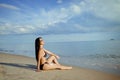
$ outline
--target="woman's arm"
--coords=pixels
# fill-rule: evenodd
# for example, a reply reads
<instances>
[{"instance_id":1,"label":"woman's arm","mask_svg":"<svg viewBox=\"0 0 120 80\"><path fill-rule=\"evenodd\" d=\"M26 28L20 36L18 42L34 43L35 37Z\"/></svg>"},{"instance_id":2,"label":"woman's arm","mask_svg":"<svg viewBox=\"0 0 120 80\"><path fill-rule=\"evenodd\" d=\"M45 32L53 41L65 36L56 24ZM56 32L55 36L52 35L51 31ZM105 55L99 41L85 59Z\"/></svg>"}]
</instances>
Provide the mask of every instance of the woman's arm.
<instances>
[{"instance_id":1,"label":"woman's arm","mask_svg":"<svg viewBox=\"0 0 120 80\"><path fill-rule=\"evenodd\" d=\"M58 60L60 57L59 56L45 49L44 50L45 52L50 55L55 56Z\"/></svg>"}]
</instances>

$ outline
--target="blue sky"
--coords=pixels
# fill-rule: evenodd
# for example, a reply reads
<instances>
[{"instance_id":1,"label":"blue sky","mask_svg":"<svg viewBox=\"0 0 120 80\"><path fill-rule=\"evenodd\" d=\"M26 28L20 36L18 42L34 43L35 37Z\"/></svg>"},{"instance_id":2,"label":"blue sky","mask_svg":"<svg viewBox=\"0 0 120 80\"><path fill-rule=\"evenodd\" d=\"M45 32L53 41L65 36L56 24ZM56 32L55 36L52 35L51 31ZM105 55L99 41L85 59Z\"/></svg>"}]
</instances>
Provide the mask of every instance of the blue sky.
<instances>
[{"instance_id":1,"label":"blue sky","mask_svg":"<svg viewBox=\"0 0 120 80\"><path fill-rule=\"evenodd\" d=\"M105 35L107 35L106 33L109 33L109 35L115 33L116 36L120 31L120 0L0 0L0 33L1 35L6 34L38 34L43 35L56 34L60 35L61 34L79 34L90 34L85 37L91 38L89 37L93 35L94 34L95 36L97 32L98 35L105 33ZM98 38L96 35L96 39Z\"/></svg>"}]
</instances>

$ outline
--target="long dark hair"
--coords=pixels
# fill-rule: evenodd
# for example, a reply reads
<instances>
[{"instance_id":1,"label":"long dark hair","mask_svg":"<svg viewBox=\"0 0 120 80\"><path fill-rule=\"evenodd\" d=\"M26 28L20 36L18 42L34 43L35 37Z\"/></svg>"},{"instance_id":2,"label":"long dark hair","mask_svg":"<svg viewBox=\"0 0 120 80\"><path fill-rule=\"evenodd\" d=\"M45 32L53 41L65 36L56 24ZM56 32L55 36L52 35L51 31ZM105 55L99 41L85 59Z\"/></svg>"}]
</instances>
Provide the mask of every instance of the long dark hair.
<instances>
[{"instance_id":1,"label":"long dark hair","mask_svg":"<svg viewBox=\"0 0 120 80\"><path fill-rule=\"evenodd\" d=\"M40 46L40 39L42 39L42 37L39 37L35 39L35 53L36 61L38 61L38 54Z\"/></svg>"}]
</instances>

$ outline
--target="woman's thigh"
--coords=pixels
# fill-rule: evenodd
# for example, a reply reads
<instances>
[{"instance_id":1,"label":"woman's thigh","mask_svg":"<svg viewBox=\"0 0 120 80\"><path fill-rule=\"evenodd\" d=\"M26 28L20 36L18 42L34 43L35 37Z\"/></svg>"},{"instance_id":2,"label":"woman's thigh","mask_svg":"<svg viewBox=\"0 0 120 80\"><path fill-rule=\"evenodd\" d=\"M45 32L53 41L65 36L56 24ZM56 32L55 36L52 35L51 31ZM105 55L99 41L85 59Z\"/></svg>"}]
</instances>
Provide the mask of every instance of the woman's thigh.
<instances>
[{"instance_id":1,"label":"woman's thigh","mask_svg":"<svg viewBox=\"0 0 120 80\"><path fill-rule=\"evenodd\" d=\"M45 64L43 68L45 70L58 69L60 69L60 66L56 64L51 64L53 65L47 64Z\"/></svg>"},{"instance_id":2,"label":"woman's thigh","mask_svg":"<svg viewBox=\"0 0 120 80\"><path fill-rule=\"evenodd\" d=\"M55 58L56 60L55 56L49 56L47 59L48 62L52 62Z\"/></svg>"}]
</instances>

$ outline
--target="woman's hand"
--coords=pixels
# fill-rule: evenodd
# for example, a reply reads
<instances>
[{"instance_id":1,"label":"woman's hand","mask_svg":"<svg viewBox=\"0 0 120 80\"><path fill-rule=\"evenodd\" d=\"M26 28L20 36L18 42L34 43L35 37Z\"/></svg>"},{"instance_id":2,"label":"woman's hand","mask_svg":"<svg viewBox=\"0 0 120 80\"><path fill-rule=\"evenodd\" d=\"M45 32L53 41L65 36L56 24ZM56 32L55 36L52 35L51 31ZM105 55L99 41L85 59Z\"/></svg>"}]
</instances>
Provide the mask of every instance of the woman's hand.
<instances>
[{"instance_id":1,"label":"woman's hand","mask_svg":"<svg viewBox=\"0 0 120 80\"><path fill-rule=\"evenodd\" d=\"M54 56L58 59L59 59L61 58L57 55Z\"/></svg>"},{"instance_id":2,"label":"woman's hand","mask_svg":"<svg viewBox=\"0 0 120 80\"><path fill-rule=\"evenodd\" d=\"M38 70L37 68L36 72L40 72L39 68Z\"/></svg>"}]
</instances>

